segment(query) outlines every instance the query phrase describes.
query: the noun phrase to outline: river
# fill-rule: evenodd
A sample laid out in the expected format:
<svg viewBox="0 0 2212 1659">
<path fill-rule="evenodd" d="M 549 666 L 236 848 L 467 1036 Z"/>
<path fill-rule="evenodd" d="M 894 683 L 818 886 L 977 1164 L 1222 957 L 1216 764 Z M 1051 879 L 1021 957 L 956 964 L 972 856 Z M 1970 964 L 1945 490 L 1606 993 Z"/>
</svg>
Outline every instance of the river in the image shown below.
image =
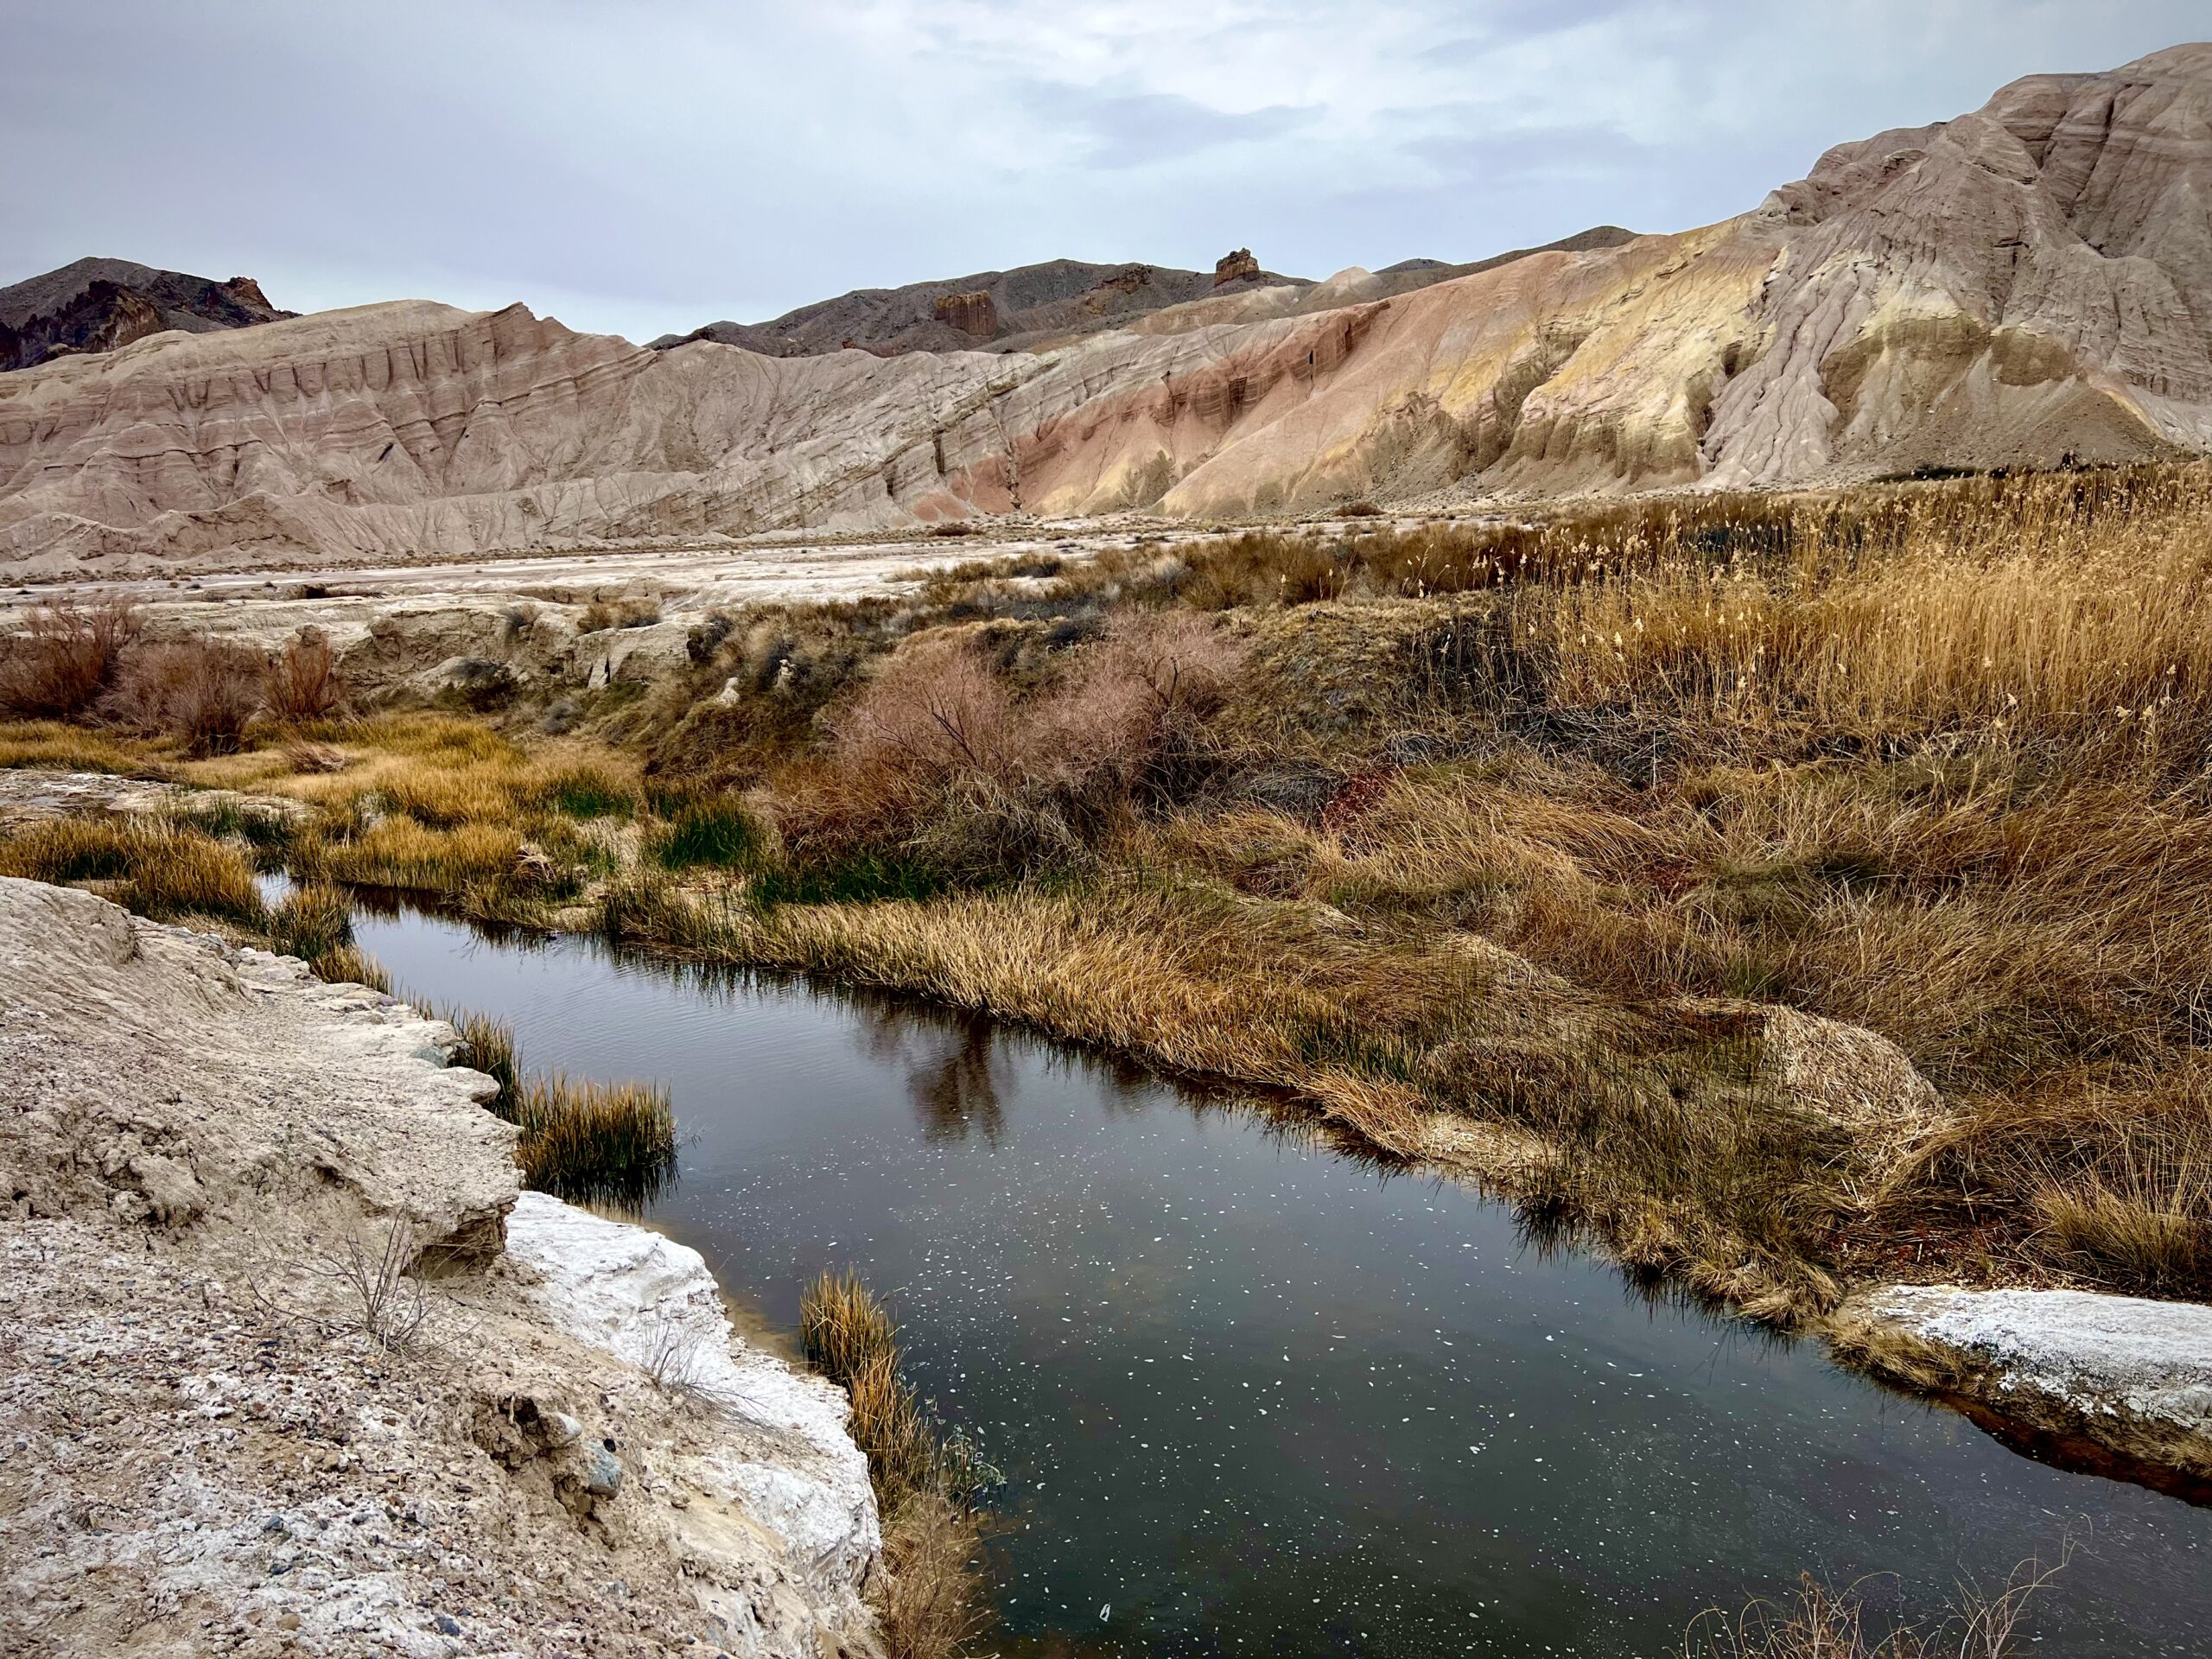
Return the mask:
<svg viewBox="0 0 2212 1659">
<path fill-rule="evenodd" d="M 406 992 L 511 1020 L 528 1065 L 670 1084 L 684 1138 L 678 1179 L 651 1207 L 649 1220 L 702 1251 L 732 1294 L 773 1329 L 795 1328 L 800 1287 L 819 1271 L 854 1267 L 895 1302 L 917 1385 L 1007 1474 L 996 1499 L 999 1651 L 1106 1655 L 1665 1655 L 1704 1608 L 1789 1594 L 1802 1572 L 1862 1589 L 1875 1605 L 1942 1604 L 1964 1583 L 1999 1589 L 2018 1562 L 2071 1560 L 2033 1603 L 2039 1650 L 2076 1657 L 2212 1652 L 2212 1510 L 2018 1457 L 1961 1420 L 1834 1367 L 1818 1349 L 1637 1290 L 1602 1262 L 1525 1236 L 1509 1210 L 1460 1185 L 1376 1167 L 1268 1108 L 965 1017 L 795 982 L 697 974 L 575 938 L 489 940 L 455 922 L 409 912 L 359 917 L 358 937 Z"/>
</svg>

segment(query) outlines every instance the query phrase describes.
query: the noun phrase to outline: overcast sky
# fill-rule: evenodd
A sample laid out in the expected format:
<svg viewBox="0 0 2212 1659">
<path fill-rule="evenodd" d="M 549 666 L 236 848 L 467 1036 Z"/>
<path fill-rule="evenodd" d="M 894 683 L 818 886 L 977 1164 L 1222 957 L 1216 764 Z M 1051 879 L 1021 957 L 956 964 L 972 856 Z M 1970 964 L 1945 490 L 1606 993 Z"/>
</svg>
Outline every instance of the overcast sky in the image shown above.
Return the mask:
<svg viewBox="0 0 2212 1659">
<path fill-rule="evenodd" d="M 0 283 L 94 252 L 212 276 L 254 275 L 276 305 L 302 310 L 409 296 L 488 308 L 519 299 L 574 326 L 645 338 L 725 317 L 755 321 L 829 295 L 1063 257 L 1202 267 L 1247 244 L 1270 269 L 1311 276 L 1421 255 L 1462 261 L 1605 222 L 1670 231 L 1745 211 L 1837 141 L 1964 112 L 2023 73 L 2107 68 L 2212 30 L 2203 0 L 808 0 L 773 6 L 690 0 L 377 0 L 371 4 L 0 0 Z"/>
</svg>

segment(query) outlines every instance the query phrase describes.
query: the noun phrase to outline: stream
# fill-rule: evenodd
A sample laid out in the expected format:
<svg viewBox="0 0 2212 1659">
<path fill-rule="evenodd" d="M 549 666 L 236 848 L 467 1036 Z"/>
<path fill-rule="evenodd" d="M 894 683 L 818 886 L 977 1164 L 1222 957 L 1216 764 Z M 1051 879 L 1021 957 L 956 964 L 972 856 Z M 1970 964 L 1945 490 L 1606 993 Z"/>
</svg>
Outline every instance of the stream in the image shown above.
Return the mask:
<svg viewBox="0 0 2212 1659">
<path fill-rule="evenodd" d="M 2025 1651 L 2114 1657 L 2212 1652 L 2212 1510 L 2017 1456 L 1960 1418 L 1837 1369 L 1819 1349 L 1632 1288 L 1604 1262 L 1526 1237 L 1508 1209 L 1459 1185 L 1378 1168 L 1266 1108 L 958 1014 L 792 982 L 699 974 L 573 938 L 493 939 L 435 916 L 361 912 L 356 934 L 406 994 L 512 1020 L 527 1066 L 670 1084 L 684 1140 L 678 1177 L 647 1219 L 702 1252 L 733 1296 L 772 1328 L 795 1331 L 800 1287 L 819 1271 L 853 1267 L 895 1304 L 916 1385 L 1008 1476 L 994 1497 L 999 1652 L 1071 1655 L 1668 1655 L 1703 1609 L 1791 1594 L 1802 1573 L 1862 1590 L 1871 1605 L 1935 1609 L 1967 1585 L 1998 1590 L 2018 1562 L 2070 1560 L 2034 1601 Z"/>
</svg>

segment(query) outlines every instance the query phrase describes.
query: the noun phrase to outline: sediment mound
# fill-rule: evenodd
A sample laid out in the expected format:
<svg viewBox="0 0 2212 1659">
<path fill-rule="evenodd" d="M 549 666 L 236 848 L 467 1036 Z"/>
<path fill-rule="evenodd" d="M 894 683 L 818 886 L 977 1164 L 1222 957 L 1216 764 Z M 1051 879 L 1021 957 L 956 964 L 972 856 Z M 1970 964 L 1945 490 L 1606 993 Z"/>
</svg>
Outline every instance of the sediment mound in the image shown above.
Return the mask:
<svg viewBox="0 0 2212 1659">
<path fill-rule="evenodd" d="M 445 1065 L 451 1029 L 362 988 L 320 984 L 299 963 L 142 921 L 86 893 L 0 879 L 0 1564 L 10 1653 L 280 1654 L 664 1653 L 692 1638 L 736 1654 L 793 1656 L 876 1650 L 858 1592 L 879 1551 L 866 1463 L 845 1433 L 842 1395 L 732 1339 L 714 1283 L 694 1251 L 516 1188 L 510 1128 L 480 1108 L 491 1080 Z"/>
<path fill-rule="evenodd" d="M 569 330 L 519 307 L 479 315 L 411 301 L 189 338 L 168 334 L 0 378 L 0 556 L 35 575 L 93 561 L 346 561 L 922 523 L 979 514 L 1084 515 L 1134 507 L 1192 518 L 1253 516 L 1368 498 L 1837 482 L 1934 467 L 2039 466 L 2170 455 L 2212 447 L 2212 238 L 2199 204 L 2212 197 L 2212 45 L 2178 46 L 2106 74 L 2031 76 L 1958 120 L 1841 145 L 1749 214 L 1678 235 L 1590 239 L 1436 283 L 1425 271 L 1347 272 L 1306 290 L 1243 275 L 1201 296 L 1050 350 L 1003 353 L 951 348 L 1001 343 L 1024 300 L 998 272 L 868 298 L 893 342 L 918 327 L 943 349 L 771 357 L 702 338 L 658 352 Z"/>
</svg>

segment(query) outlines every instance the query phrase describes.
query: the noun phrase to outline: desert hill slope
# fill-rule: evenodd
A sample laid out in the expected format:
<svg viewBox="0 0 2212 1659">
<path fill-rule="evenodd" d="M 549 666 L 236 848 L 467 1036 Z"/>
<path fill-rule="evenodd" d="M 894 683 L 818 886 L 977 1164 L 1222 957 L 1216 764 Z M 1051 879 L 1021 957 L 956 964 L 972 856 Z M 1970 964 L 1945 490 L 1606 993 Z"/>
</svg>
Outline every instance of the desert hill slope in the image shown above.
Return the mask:
<svg viewBox="0 0 2212 1659">
<path fill-rule="evenodd" d="M 1531 492 L 1823 481 L 1923 466 L 2030 463 L 2203 450 L 2212 431 L 2212 45 L 2176 47 L 2107 73 L 2031 76 L 1961 118 L 1839 146 L 1750 213 L 1694 231 L 1529 257 L 1403 293 L 1357 270 L 1307 290 L 1257 285 L 1163 309 L 1047 352 L 769 356 L 704 340 L 657 351 L 572 331 L 518 306 L 487 315 L 405 301 L 214 334 L 168 335 L 0 378 L 0 556 L 54 569 L 86 559 L 396 557 L 806 526 L 859 529 L 976 513 L 1081 514 L 1138 505 L 1178 515 L 1234 515 L 1433 490 Z"/>
<path fill-rule="evenodd" d="M 683 336 L 664 336 L 651 343 L 657 349 L 706 340 L 775 356 L 818 355 L 851 347 L 890 356 L 912 351 L 1012 350 L 1100 330 L 1224 290 L 1239 292 L 1258 288 L 1307 289 L 1310 283 L 1264 271 L 1242 250 L 1223 258 L 1211 273 L 1135 264 L 1104 265 L 1064 259 L 885 289 L 861 289 L 799 308 L 756 326 L 719 321 Z"/>
<path fill-rule="evenodd" d="M 251 277 L 237 277 L 223 282 L 118 260 L 91 257 L 0 289 L 0 371 L 15 370 L 69 353 L 107 351 L 165 329 L 200 332 L 251 326 L 292 315 L 272 308 Z"/>
</svg>

